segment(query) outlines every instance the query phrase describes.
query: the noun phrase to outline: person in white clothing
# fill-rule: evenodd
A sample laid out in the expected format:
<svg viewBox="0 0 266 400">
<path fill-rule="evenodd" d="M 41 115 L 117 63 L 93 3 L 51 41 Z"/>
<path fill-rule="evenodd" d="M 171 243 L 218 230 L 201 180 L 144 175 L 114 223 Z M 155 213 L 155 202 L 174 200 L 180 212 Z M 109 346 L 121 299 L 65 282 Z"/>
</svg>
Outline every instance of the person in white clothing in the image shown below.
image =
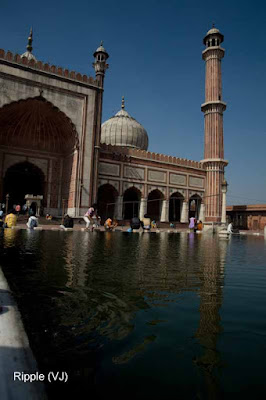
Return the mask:
<svg viewBox="0 0 266 400">
<path fill-rule="evenodd" d="M 85 214 L 83 218 L 86 224 L 86 229 L 88 230 L 90 226 L 91 223 L 93 223 L 93 219 L 92 218 L 95 212 L 96 206 L 97 205 L 92 205 L 94 206 L 91 206 Z"/>
<path fill-rule="evenodd" d="M 29 217 L 27 224 L 26 224 L 29 229 L 33 229 L 37 227 L 38 227 L 38 219 L 35 215 L 34 213 L 33 215 Z"/>
<path fill-rule="evenodd" d="M 233 226 L 232 222 L 230 222 L 227 228 L 227 233 L 228 233 L 232 234 L 233 232 Z"/>
</svg>

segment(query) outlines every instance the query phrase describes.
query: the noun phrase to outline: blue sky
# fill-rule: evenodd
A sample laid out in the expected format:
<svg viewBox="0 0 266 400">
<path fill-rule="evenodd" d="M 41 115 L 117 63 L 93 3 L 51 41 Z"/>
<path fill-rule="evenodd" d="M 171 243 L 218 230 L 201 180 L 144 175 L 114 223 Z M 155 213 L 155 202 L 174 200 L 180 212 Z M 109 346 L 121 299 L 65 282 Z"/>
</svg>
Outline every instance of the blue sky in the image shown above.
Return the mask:
<svg viewBox="0 0 266 400">
<path fill-rule="evenodd" d="M 204 90 L 205 68 L 201 53 L 204 48 L 202 40 L 213 21 L 225 37 L 223 45 L 226 51 L 222 64 L 223 80 L 223 100 L 228 104 L 224 116 L 225 158 L 230 161 L 225 173 L 229 184 L 228 204 L 239 204 L 266 203 L 266 171 L 265 166 L 266 138 L 266 4 L 262 1 L 204 1 L 168 0 L 162 1 L 150 0 L 129 2 L 117 0 L 109 1 L 62 0 L 30 1 L 24 2 L 13 0 L 1 4 L 0 47 L 18 53 L 24 52 L 30 27 L 34 29 L 33 52 L 37 59 L 94 76 L 92 65 L 94 52 L 102 39 L 109 54 L 109 69 L 106 74 L 103 113 L 103 122 L 120 109 L 122 94 L 126 101 L 126 110 L 144 126 L 149 135 L 149 150 L 157 152 L 200 161 L 203 157 L 204 133 L 204 119 L 199 107 L 204 101 Z"/>
</svg>

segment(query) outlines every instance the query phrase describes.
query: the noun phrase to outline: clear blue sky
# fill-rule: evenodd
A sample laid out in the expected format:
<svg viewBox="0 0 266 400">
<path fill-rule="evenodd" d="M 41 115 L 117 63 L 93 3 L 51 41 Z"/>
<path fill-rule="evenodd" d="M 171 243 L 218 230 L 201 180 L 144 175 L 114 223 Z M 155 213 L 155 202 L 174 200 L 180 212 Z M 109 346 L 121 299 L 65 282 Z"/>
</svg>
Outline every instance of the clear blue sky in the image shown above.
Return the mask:
<svg viewBox="0 0 266 400">
<path fill-rule="evenodd" d="M 169 0 L 161 1 L 151 0 L 133 1 L 109 0 L 93 1 L 85 0 L 29 1 L 25 2 L 14 0 L 1 3 L 0 47 L 18 53 L 24 52 L 30 27 L 34 28 L 33 54 L 40 60 L 91 75 L 95 74 L 92 67 L 94 51 L 102 40 L 110 55 L 109 62 L 110 67 L 106 74 L 104 100 L 103 122 L 120 109 L 121 95 L 125 95 L 127 111 L 143 125 L 149 134 L 149 150 L 195 160 L 203 159 L 204 122 L 200 107 L 204 100 L 204 89 L 205 67 L 201 55 L 203 48 L 202 40 L 213 21 L 225 37 L 223 45 L 226 51 L 222 66 L 223 76 L 223 99 L 227 104 L 224 121 L 225 158 L 229 160 L 229 165 L 226 169 L 226 177 L 229 183 L 228 204 L 266 203 L 266 61 L 266 3 L 262 1 L 229 1 Z"/>
</svg>

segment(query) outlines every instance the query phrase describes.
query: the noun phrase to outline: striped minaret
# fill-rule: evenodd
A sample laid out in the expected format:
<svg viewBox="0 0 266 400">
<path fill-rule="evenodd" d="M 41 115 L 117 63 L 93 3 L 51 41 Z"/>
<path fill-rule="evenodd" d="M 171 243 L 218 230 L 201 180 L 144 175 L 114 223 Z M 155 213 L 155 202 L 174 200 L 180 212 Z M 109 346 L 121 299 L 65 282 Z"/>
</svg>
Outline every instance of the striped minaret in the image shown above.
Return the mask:
<svg viewBox="0 0 266 400">
<path fill-rule="evenodd" d="M 222 207 L 222 195 L 221 186 L 224 179 L 224 168 L 228 163 L 224 158 L 223 129 L 223 113 L 226 108 L 226 104 L 222 100 L 222 86 L 221 61 L 225 53 L 224 49 L 220 46 L 224 38 L 220 31 L 214 27 L 207 32 L 203 42 L 206 48 L 201 54 L 206 63 L 205 90 L 205 102 L 201 107 L 202 112 L 204 112 L 205 126 L 205 135 L 204 160 L 203 160 L 206 170 L 205 212 L 205 223 L 212 222 L 217 223 L 221 223 Z"/>
</svg>

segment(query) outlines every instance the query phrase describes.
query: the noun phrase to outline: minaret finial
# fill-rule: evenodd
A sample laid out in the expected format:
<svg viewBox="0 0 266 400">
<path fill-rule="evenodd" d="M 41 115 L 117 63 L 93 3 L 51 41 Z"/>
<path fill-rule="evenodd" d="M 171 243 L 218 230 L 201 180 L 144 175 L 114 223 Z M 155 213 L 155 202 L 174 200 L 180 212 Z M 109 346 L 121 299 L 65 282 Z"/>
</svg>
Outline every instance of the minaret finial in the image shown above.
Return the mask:
<svg viewBox="0 0 266 400">
<path fill-rule="evenodd" d="M 125 107 L 124 95 L 123 97 L 122 95 L 122 103 L 121 108 L 124 109 Z"/>
<path fill-rule="evenodd" d="M 103 40 L 101 40 L 100 45 L 101 46 L 103 46 Z"/>
<path fill-rule="evenodd" d="M 32 45 L 33 37 L 32 39 L 33 33 L 32 27 L 31 26 L 30 34 L 28 38 L 27 52 L 28 50 L 31 54 L 33 47 L 32 49 Z"/>
<path fill-rule="evenodd" d="M 213 21 L 212 26 L 212 28 L 215 28 L 215 23 Z"/>
</svg>

